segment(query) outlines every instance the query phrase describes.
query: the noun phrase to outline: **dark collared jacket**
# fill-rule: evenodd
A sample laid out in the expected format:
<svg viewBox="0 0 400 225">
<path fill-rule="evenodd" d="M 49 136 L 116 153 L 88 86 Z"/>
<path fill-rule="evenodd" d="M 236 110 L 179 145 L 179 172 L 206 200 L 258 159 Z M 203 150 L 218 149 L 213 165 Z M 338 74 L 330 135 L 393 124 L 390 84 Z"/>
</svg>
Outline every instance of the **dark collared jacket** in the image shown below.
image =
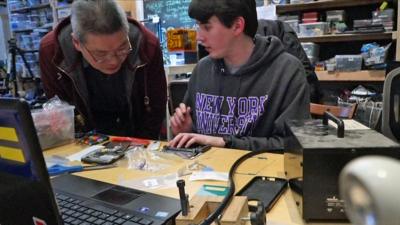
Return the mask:
<svg viewBox="0 0 400 225">
<path fill-rule="evenodd" d="M 152 138 L 157 138 L 165 115 L 167 95 L 166 92 L 166 78 L 163 63 L 162 53 L 160 48 L 159 41 L 156 36 L 138 22 L 132 19 L 128 19 L 130 27 L 129 36 L 133 51 L 128 56 L 122 67 L 125 81 L 126 96 L 129 96 L 129 115 L 132 122 L 134 133 L 132 136 Z M 77 118 L 76 123 L 78 130 L 86 131 L 96 128 L 89 106 L 88 91 L 83 71 L 81 54 L 74 48 L 71 36 L 72 30 L 69 18 L 66 18 L 52 31 L 42 38 L 39 52 L 40 58 L 39 62 L 41 71 L 41 78 L 43 83 L 43 87 L 47 97 L 50 98 L 57 94 L 61 99 L 75 106 Z"/>
</svg>

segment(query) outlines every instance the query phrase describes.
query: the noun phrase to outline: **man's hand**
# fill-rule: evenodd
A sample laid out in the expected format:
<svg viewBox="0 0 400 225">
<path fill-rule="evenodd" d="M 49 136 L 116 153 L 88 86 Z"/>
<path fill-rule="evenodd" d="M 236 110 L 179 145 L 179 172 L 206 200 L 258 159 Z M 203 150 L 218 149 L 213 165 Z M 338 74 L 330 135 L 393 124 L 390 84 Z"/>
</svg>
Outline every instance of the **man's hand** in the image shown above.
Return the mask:
<svg viewBox="0 0 400 225">
<path fill-rule="evenodd" d="M 218 137 L 205 135 L 194 133 L 179 133 L 174 139 L 169 142 L 169 146 L 179 148 L 183 147 L 187 148 L 191 146 L 192 144 L 207 145 L 215 147 L 224 147 L 225 143 L 222 137 Z"/>
<path fill-rule="evenodd" d="M 192 130 L 192 126 L 193 122 L 190 114 L 191 110 L 191 108 L 186 106 L 184 103 L 180 103 L 179 107 L 175 109 L 175 111 L 174 115 L 170 118 L 171 126 L 172 131 L 174 135 L 181 133 L 187 132 L 191 132 Z"/>
</svg>

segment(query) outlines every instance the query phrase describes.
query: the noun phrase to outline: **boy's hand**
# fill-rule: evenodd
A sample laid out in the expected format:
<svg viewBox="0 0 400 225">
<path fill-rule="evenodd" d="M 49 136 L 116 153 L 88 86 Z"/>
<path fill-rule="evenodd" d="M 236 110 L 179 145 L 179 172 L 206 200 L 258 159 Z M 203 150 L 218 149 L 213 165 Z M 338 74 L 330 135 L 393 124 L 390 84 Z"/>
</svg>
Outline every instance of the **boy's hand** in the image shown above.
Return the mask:
<svg viewBox="0 0 400 225">
<path fill-rule="evenodd" d="M 183 148 L 181 147 L 187 148 L 194 144 L 205 145 L 207 145 L 215 147 L 224 147 L 225 143 L 222 137 L 217 137 L 205 135 L 194 133 L 180 133 L 172 140 L 168 143 L 170 147 Z"/>
<path fill-rule="evenodd" d="M 192 127 L 193 123 L 190 113 L 191 113 L 191 108 L 186 106 L 184 103 L 180 103 L 179 107 L 175 109 L 175 111 L 174 115 L 170 118 L 171 126 L 172 131 L 174 135 L 176 135 L 180 133 L 187 133 L 192 131 Z"/>
</svg>

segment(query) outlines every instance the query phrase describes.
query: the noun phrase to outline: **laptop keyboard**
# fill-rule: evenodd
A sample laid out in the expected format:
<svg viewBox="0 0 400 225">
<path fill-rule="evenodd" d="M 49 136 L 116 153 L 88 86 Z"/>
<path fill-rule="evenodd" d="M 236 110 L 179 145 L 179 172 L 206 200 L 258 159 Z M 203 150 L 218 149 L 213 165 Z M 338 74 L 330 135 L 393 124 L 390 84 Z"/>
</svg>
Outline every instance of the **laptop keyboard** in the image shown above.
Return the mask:
<svg viewBox="0 0 400 225">
<path fill-rule="evenodd" d="M 61 215 L 65 225 L 127 225 L 151 225 L 153 221 L 143 218 L 122 212 L 99 205 L 90 206 L 90 208 L 86 206 L 80 205 L 83 201 L 76 199 L 60 194 L 56 193 L 55 196 L 57 200 Z"/>
</svg>

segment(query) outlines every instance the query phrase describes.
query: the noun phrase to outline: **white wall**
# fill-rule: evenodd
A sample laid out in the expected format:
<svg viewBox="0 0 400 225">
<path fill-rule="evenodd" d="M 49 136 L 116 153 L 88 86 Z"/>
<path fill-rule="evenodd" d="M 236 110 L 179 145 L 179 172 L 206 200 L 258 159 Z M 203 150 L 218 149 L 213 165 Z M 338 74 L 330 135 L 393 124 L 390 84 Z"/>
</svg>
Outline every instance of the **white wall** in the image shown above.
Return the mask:
<svg viewBox="0 0 400 225">
<path fill-rule="evenodd" d="M 143 0 L 137 0 L 136 3 L 136 19 L 139 20 L 143 20 L 144 18 L 143 4 Z"/>
</svg>

